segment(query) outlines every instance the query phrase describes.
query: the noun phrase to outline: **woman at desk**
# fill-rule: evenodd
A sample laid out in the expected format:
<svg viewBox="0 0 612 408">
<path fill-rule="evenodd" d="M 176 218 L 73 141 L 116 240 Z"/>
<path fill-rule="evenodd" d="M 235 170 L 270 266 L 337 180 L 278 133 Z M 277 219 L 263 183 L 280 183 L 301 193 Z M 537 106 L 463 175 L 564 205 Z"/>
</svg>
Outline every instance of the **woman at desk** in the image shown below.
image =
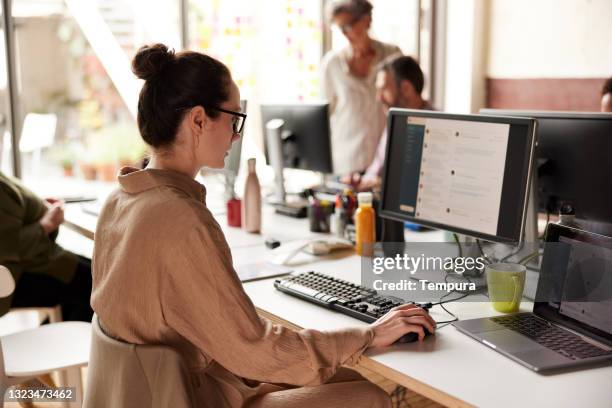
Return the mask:
<svg viewBox="0 0 612 408">
<path fill-rule="evenodd" d="M 246 115 L 240 112 L 240 95 L 228 69 L 221 62 L 200 53 L 185 51 L 176 54 L 160 44 L 142 47 L 133 60 L 133 72 L 145 81 L 139 97 L 137 120 L 142 138 L 152 147 L 152 157 L 147 169 L 123 168 L 119 177 L 120 188 L 109 197 L 99 217 L 94 251 L 92 306 L 109 335 L 131 343 L 169 345 L 179 351 L 199 382 L 198 395 L 200 406 L 213 407 L 384 406 L 390 406 L 387 395 L 354 372 L 339 366 L 354 364 L 368 347 L 389 345 L 406 333 L 434 329 L 433 320 L 421 309 L 407 304 L 366 328 L 356 328 L 325 332 L 310 330 L 293 331 L 260 318 L 233 269 L 231 254 L 221 229 L 206 206 L 206 189 L 193 179 L 202 166 L 221 168 L 232 143 L 239 137 Z"/>
</svg>

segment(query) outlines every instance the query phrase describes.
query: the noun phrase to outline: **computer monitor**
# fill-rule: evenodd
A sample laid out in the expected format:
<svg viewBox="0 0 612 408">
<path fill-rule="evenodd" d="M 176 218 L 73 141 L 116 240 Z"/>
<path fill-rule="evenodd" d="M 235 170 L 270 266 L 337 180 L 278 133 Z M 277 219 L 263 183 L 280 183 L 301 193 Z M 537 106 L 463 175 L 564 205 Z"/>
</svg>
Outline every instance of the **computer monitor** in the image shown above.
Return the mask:
<svg viewBox="0 0 612 408">
<path fill-rule="evenodd" d="M 381 216 L 390 219 L 413 222 L 428 226 L 495 242 L 512 243 L 522 242 L 535 142 L 535 120 L 526 118 L 490 117 L 479 115 L 463 115 L 392 108 L 388 114 L 388 140 L 383 177 L 381 204 Z"/>
<path fill-rule="evenodd" d="M 301 103 L 299 104 L 265 104 L 261 106 L 263 134 L 266 135 L 266 124 L 273 119 L 281 119 L 284 123 L 281 136 L 282 144 L 283 167 L 288 168 L 309 170 L 328 174 L 333 172 L 331 153 L 330 129 L 329 120 L 329 105 L 325 103 Z M 265 147 L 266 161 L 271 162 L 266 141 Z"/>
<path fill-rule="evenodd" d="M 598 223 L 612 224 L 612 114 L 600 113 L 529 111 L 484 109 L 480 113 L 495 115 L 517 116 L 534 118 L 538 121 L 536 154 L 538 169 L 538 203 L 539 211 L 556 214 L 563 203 L 571 204 L 575 211 L 577 218 Z"/>
</svg>

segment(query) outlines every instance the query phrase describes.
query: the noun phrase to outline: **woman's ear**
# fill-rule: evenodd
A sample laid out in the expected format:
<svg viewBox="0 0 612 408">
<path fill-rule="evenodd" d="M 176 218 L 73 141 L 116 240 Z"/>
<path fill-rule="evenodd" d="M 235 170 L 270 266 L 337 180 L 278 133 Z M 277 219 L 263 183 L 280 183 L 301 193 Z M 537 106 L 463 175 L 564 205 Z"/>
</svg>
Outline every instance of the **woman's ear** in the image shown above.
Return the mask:
<svg viewBox="0 0 612 408">
<path fill-rule="evenodd" d="M 192 108 L 189 114 L 189 126 L 192 132 L 193 133 L 198 135 L 202 133 L 208 119 L 204 108 L 200 106 L 195 106 L 197 107 Z"/>
</svg>

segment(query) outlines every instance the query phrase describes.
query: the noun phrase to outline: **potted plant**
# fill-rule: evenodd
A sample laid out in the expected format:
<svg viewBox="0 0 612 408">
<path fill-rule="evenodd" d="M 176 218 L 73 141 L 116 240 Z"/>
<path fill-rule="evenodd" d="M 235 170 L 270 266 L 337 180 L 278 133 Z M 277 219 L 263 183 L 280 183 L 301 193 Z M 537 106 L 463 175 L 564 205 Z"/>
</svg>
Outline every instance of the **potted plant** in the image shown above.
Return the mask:
<svg viewBox="0 0 612 408">
<path fill-rule="evenodd" d="M 87 149 L 83 148 L 79 155 L 78 163 L 80 172 L 82 176 L 85 180 L 96 180 L 97 176 L 97 171 L 94 156 L 91 149 Z"/>
<path fill-rule="evenodd" d="M 97 170 L 95 165 L 91 163 L 83 161 L 82 161 L 80 162 L 79 163 L 79 167 L 81 174 L 85 180 L 96 180 L 97 176 Z"/>
<path fill-rule="evenodd" d="M 74 159 L 72 158 L 65 158 L 61 160 L 61 165 L 63 169 L 64 176 L 67 177 L 73 177 L 74 175 Z"/>
<path fill-rule="evenodd" d="M 72 145 L 68 144 L 63 144 L 56 147 L 51 151 L 51 157 L 62 167 L 64 176 L 67 177 L 74 177 L 74 169 L 76 154 Z"/>
</svg>

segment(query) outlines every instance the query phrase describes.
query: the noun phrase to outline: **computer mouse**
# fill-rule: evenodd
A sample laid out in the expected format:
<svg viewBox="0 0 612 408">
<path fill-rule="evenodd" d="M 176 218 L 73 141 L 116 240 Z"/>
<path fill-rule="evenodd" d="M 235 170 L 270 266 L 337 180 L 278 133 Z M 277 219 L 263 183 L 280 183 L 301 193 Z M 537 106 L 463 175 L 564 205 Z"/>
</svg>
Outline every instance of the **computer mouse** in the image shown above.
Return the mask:
<svg viewBox="0 0 612 408">
<path fill-rule="evenodd" d="M 418 333 L 413 332 L 405 334 L 396 341 L 398 343 L 409 343 L 413 342 L 418 341 Z M 431 303 L 414 303 L 428 312 L 431 307 Z M 428 329 L 424 327 L 425 337 L 429 336 L 431 334 Z"/>
<path fill-rule="evenodd" d="M 409 343 L 413 342 L 418 341 L 418 333 L 412 332 L 406 334 L 399 338 L 396 342 L 399 343 Z M 430 335 L 431 333 L 425 328 L 424 327 L 425 335 L 426 337 Z"/>
</svg>

